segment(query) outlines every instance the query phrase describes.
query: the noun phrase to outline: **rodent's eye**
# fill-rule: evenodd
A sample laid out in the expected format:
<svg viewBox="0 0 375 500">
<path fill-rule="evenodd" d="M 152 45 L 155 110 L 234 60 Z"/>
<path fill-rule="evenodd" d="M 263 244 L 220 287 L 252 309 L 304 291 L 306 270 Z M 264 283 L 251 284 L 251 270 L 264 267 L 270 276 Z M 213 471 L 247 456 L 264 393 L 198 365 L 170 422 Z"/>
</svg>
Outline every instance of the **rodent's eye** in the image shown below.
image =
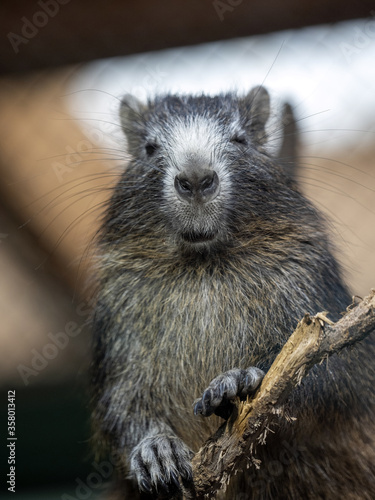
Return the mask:
<svg viewBox="0 0 375 500">
<path fill-rule="evenodd" d="M 247 140 L 246 136 L 240 135 L 236 135 L 231 138 L 231 142 L 234 143 L 242 145 L 247 145 Z"/>
<path fill-rule="evenodd" d="M 146 154 L 149 156 L 151 156 L 156 152 L 159 147 L 158 144 L 154 143 L 147 143 L 145 147 Z"/>
</svg>

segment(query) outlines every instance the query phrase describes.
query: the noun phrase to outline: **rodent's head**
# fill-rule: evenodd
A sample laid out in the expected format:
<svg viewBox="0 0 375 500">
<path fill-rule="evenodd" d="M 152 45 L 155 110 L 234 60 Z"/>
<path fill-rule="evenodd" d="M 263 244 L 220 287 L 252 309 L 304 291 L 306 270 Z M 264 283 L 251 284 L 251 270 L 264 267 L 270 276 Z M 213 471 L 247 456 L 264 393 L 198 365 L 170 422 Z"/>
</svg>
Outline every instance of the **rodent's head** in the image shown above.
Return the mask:
<svg viewBox="0 0 375 500">
<path fill-rule="evenodd" d="M 124 96 L 120 113 L 122 126 L 128 141 L 128 151 L 132 159 L 120 183 L 112 204 L 112 212 L 116 203 L 119 212 L 125 205 L 125 198 L 133 210 L 122 213 L 124 218 L 133 218 L 127 229 L 139 227 L 159 228 L 159 236 L 169 238 L 182 247 L 201 251 L 205 248 L 212 248 L 230 240 L 234 233 L 259 216 L 263 217 L 275 210 L 275 198 L 281 187 L 289 186 L 288 174 L 274 161 L 267 148 L 269 140 L 266 127 L 270 114 L 270 98 L 264 87 L 256 87 L 243 97 L 227 94 L 216 96 L 181 96 L 169 95 L 155 98 L 146 105 L 131 96 Z M 287 123 L 285 119 L 278 130 L 280 136 Z M 118 227 L 124 227 L 124 222 Z"/>
</svg>

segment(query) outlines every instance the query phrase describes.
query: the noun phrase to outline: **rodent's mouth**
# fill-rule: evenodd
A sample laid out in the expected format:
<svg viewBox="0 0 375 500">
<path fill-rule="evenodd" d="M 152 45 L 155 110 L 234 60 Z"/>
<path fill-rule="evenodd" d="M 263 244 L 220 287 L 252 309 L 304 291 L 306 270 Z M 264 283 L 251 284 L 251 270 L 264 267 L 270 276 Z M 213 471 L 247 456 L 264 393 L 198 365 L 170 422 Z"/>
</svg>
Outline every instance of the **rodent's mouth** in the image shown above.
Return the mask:
<svg viewBox="0 0 375 500">
<path fill-rule="evenodd" d="M 216 237 L 217 233 L 215 232 L 184 232 L 186 233 L 181 233 L 181 236 L 184 241 L 191 243 L 202 243 L 206 242 L 211 241 Z"/>
</svg>

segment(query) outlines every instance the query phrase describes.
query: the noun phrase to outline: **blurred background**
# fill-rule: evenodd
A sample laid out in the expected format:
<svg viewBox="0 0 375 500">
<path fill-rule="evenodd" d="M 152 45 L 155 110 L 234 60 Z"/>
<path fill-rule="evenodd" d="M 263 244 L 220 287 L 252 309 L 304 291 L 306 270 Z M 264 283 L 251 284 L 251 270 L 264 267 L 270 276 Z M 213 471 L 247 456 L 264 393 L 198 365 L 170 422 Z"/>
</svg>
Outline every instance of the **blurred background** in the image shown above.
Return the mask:
<svg viewBox="0 0 375 500">
<path fill-rule="evenodd" d="M 92 307 L 92 282 L 95 277 L 95 236 L 105 202 L 126 160 L 126 147 L 117 118 L 120 96 L 129 92 L 142 99 L 159 92 L 204 92 L 212 94 L 225 90 L 248 91 L 253 85 L 264 84 L 271 92 L 275 111 L 283 100 L 288 100 L 295 110 L 301 134 L 299 182 L 304 192 L 326 214 L 352 294 L 364 297 L 375 284 L 375 3 L 328 0 L 304 1 L 201 0 L 153 2 L 144 0 L 124 2 L 49 0 L 11 2 L 3 0 L 0 9 L 0 306 L 0 429 L 0 497 L 41 500 L 106 498 L 104 486 L 110 476 L 111 463 L 95 461 L 90 450 L 87 375 L 90 358 L 90 314 Z M 16 494 L 8 492 L 7 403 L 8 391 L 16 391 Z"/>
</svg>

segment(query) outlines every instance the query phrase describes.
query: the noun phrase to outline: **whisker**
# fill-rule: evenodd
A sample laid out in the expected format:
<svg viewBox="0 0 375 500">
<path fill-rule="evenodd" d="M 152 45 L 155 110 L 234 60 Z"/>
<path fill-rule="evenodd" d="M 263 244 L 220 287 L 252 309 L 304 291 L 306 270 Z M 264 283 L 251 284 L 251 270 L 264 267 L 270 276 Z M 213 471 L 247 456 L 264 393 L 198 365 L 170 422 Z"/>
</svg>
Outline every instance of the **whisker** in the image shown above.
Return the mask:
<svg viewBox="0 0 375 500">
<path fill-rule="evenodd" d="M 341 174 L 340 174 L 336 172 L 331 169 L 324 169 L 323 171 L 336 176 L 337 177 L 344 179 L 363 188 L 364 189 L 373 192 L 375 192 L 375 190 L 372 188 Z M 320 171 L 322 170 L 318 165 L 311 163 L 302 163 L 301 165 L 305 170 Z"/>
<path fill-rule="evenodd" d="M 93 212 L 94 212 L 105 203 L 101 202 L 92 207 L 86 210 L 74 219 L 69 225 L 62 233 L 51 250 L 49 256 L 42 260 L 42 262 L 34 269 L 36 270 L 40 269 L 51 257 L 69 231 L 72 231 L 80 222 L 83 217 L 86 217 Z M 46 227 L 41 234 L 47 229 L 50 224 Z"/>
<path fill-rule="evenodd" d="M 61 94 L 61 97 L 68 97 L 76 94 L 88 92 L 96 92 L 101 93 L 108 96 L 113 98 L 120 102 L 121 102 L 121 99 L 119 97 L 104 90 L 100 89 L 87 88 L 85 89 L 81 89 L 64 94 Z"/>
<path fill-rule="evenodd" d="M 341 165 L 348 167 L 351 169 L 373 178 L 375 178 L 375 175 L 374 175 L 368 171 L 361 169 L 360 168 L 337 159 L 326 157 L 318 156 L 314 156 L 308 155 L 310 156 L 297 156 L 297 159 L 320 159 L 325 161 L 329 161 Z M 328 167 L 323 166 L 322 165 L 322 169 L 325 171 L 330 170 L 326 168 Z"/>
<path fill-rule="evenodd" d="M 106 173 L 102 172 L 104 173 L 86 174 L 85 176 L 67 181 L 57 186 L 45 193 L 41 196 L 35 199 L 28 204 L 23 206 L 23 208 L 31 208 L 33 204 L 42 201 L 46 197 L 55 193 L 55 192 L 67 187 L 68 184 L 72 184 L 82 180 L 85 182 L 89 182 L 108 177 L 112 177 L 116 178 L 120 175 L 117 173 Z M 71 190 L 76 186 L 80 186 L 82 184 L 75 184 L 60 194 L 64 194 Z M 92 178 L 87 181 L 88 177 Z"/>
<path fill-rule="evenodd" d="M 340 218 L 337 213 L 328 208 L 321 200 L 314 199 L 314 204 L 323 207 L 325 212 L 330 214 L 330 219 L 325 220 L 331 224 L 329 225 L 336 230 L 337 223 L 344 227 L 352 233 L 358 241 L 360 241 L 365 248 L 372 249 L 371 245 L 370 245 L 361 238 L 358 233 L 356 233 L 353 229 L 349 227 L 347 223 Z M 340 238 L 346 247 L 350 249 L 350 246 L 343 236 L 339 232 Z M 316 184 L 309 182 L 304 182 L 304 184 L 312 187 L 321 188 L 320 184 Z"/>
<path fill-rule="evenodd" d="M 333 193 L 344 197 L 352 200 L 364 209 L 369 212 L 375 215 L 375 211 L 371 209 L 362 203 L 356 198 L 350 195 L 350 194 L 338 187 L 328 183 L 325 181 L 307 177 L 302 175 L 297 174 L 297 178 L 311 181 L 315 181 L 321 183 L 318 185 L 323 187 L 321 188 L 325 190 L 325 191 Z M 328 186 L 332 189 L 330 189 L 325 186 Z"/>
</svg>

